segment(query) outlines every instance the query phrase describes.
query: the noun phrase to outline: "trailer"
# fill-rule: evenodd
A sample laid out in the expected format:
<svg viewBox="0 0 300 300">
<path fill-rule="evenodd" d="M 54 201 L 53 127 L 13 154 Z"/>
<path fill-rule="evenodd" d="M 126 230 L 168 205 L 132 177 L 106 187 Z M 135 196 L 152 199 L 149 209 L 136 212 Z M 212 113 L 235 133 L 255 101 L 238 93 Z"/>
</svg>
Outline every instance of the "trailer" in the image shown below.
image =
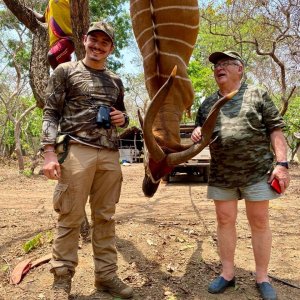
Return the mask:
<svg viewBox="0 0 300 300">
<path fill-rule="evenodd" d="M 119 145 L 120 161 L 123 163 L 135 163 L 142 162 L 143 160 L 143 141 L 142 130 L 134 126 L 124 130 L 122 134 L 120 134 L 119 139 Z"/>
</svg>

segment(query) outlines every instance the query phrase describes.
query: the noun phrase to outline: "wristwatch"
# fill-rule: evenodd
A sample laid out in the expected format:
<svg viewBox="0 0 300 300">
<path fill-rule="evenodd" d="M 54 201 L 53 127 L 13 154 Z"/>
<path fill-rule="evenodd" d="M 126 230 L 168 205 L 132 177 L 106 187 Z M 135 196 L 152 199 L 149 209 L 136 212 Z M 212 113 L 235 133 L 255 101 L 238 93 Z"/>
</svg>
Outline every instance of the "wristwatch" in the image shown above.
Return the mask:
<svg viewBox="0 0 300 300">
<path fill-rule="evenodd" d="M 276 162 L 276 165 L 279 165 L 284 167 L 288 169 L 289 167 L 288 162 L 286 161 L 282 162 Z"/>
</svg>

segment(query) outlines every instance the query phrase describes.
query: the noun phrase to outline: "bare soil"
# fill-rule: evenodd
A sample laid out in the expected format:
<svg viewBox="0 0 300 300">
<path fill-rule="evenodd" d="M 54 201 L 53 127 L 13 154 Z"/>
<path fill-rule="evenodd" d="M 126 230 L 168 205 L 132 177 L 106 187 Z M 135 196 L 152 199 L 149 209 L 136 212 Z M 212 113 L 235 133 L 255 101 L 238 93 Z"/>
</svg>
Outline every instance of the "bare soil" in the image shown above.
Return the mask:
<svg viewBox="0 0 300 300">
<path fill-rule="evenodd" d="M 254 266 L 249 228 L 246 219 L 244 202 L 239 202 L 239 214 L 237 223 L 238 233 L 238 243 L 236 253 L 236 268 L 237 284 L 235 288 L 230 288 L 220 295 L 212 295 L 207 292 L 207 285 L 218 273 L 220 269 L 216 244 L 216 223 L 213 203 L 206 199 L 206 184 L 186 182 L 161 184 L 155 196 L 150 199 L 144 197 L 141 188 L 143 172 L 143 164 L 133 164 L 129 166 L 122 166 L 124 179 L 121 198 L 117 208 L 117 247 L 119 255 L 119 276 L 126 282 L 133 286 L 135 291 L 134 299 L 152 300 L 201 299 L 260 299 L 256 288 L 253 274 Z M 29 271 L 18 286 L 9 284 L 10 271 L 21 261 L 27 258 L 38 258 L 51 252 L 51 238 L 55 230 L 56 214 L 52 209 L 52 194 L 55 183 L 42 176 L 35 175 L 29 178 L 19 174 L 14 164 L 6 165 L 1 164 L 0 172 L 0 299 L 7 300 L 48 299 L 52 281 L 48 263 L 42 265 Z M 299 241 L 300 227 L 300 166 L 292 166 L 291 170 L 292 180 L 290 188 L 282 198 L 271 202 L 270 207 L 270 216 L 273 233 L 273 242 L 270 272 L 280 299 L 285 300 L 289 299 L 294 300 L 300 299 L 300 289 L 289 285 L 300 286 L 300 245 Z M 93 274 L 92 251 L 90 243 L 82 243 L 79 252 L 79 263 L 72 285 L 72 299 L 82 300 L 93 299 L 113 299 L 108 294 L 95 292 L 93 288 Z M 26 255 L 22 245 L 36 237 L 41 232 L 44 242 Z"/>
</svg>

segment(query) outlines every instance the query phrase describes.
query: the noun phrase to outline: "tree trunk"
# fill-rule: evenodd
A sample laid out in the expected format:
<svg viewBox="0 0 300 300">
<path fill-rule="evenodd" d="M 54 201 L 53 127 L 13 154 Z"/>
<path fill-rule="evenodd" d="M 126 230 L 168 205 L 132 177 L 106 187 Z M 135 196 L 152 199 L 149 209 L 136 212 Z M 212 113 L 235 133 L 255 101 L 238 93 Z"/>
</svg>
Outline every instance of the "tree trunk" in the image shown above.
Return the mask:
<svg viewBox="0 0 300 300">
<path fill-rule="evenodd" d="M 296 145 L 293 150 L 291 147 L 290 147 L 292 150 L 291 156 L 291 160 L 292 162 L 294 161 L 294 157 L 297 155 L 299 162 L 300 160 L 300 152 L 298 156 L 298 152 L 300 149 L 300 141 L 297 141 Z"/>
<path fill-rule="evenodd" d="M 49 77 L 49 64 L 47 59 L 48 47 L 49 43 L 48 40 L 48 36 L 47 31 L 45 26 L 39 26 L 36 30 L 32 40 L 32 50 L 30 64 L 30 71 L 29 75 L 30 79 L 30 83 L 36 102 L 37 107 L 43 108 L 45 103 L 45 91 L 48 83 Z"/>
<path fill-rule="evenodd" d="M 89 26 L 89 1 L 87 0 L 70 0 L 71 17 L 72 25 L 73 37 L 75 45 L 75 52 L 77 59 L 78 60 L 83 59 L 85 55 L 85 51 L 83 43 L 83 38 L 87 31 Z"/>
<path fill-rule="evenodd" d="M 19 172 L 22 173 L 24 170 L 24 161 L 21 148 L 21 142 L 20 138 L 21 130 L 21 126 L 20 128 L 21 123 L 19 122 L 18 121 L 15 125 L 14 131 L 15 145 L 15 152 L 17 156 Z"/>
<path fill-rule="evenodd" d="M 13 118 L 10 119 L 14 122 L 14 136 L 16 147 L 15 145 L 15 150 L 17 157 L 18 161 L 19 171 L 20 173 L 24 171 L 24 161 L 22 153 L 21 140 L 20 135 L 21 137 L 21 127 L 22 121 L 30 112 L 36 108 L 36 105 L 32 105 L 32 106 L 28 108 L 23 112 L 18 120 L 13 120 Z"/>
</svg>

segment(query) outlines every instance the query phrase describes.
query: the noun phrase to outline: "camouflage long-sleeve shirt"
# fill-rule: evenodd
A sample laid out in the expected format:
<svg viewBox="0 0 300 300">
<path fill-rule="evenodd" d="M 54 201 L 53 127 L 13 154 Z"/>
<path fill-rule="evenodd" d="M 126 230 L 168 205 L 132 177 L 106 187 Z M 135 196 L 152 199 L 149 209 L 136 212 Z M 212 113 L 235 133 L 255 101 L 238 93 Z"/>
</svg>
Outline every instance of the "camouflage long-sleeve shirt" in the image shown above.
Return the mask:
<svg viewBox="0 0 300 300">
<path fill-rule="evenodd" d="M 107 70 L 98 70 L 92 69 L 84 65 L 82 61 L 72 62 L 59 65 L 52 74 L 49 81 L 46 92 L 46 103 L 44 109 L 42 136 L 42 145 L 50 144 L 54 144 L 58 134 L 67 134 L 81 141 L 97 147 L 104 147 L 115 150 L 118 148 L 117 131 L 114 125 L 109 129 L 99 128 L 96 123 L 96 117 L 100 104 L 111 106 L 125 113 L 124 98 L 124 88 L 121 79 L 111 71 Z M 127 120 L 123 127 L 129 125 Z"/>
<path fill-rule="evenodd" d="M 208 185 L 223 187 L 240 187 L 253 184 L 261 180 L 267 173 L 271 169 L 273 161 L 273 153 L 271 149 L 270 138 L 270 133 L 276 128 L 284 128 L 284 122 L 272 100 L 264 90 L 244 83 L 237 94 L 228 102 L 223 106 L 218 116 L 217 122 L 212 139 L 213 141 L 210 145 L 211 158 L 209 182 Z M 202 126 L 212 106 L 220 97 L 217 92 L 204 101 L 198 111 L 196 121 L 196 126 Z"/>
</svg>

